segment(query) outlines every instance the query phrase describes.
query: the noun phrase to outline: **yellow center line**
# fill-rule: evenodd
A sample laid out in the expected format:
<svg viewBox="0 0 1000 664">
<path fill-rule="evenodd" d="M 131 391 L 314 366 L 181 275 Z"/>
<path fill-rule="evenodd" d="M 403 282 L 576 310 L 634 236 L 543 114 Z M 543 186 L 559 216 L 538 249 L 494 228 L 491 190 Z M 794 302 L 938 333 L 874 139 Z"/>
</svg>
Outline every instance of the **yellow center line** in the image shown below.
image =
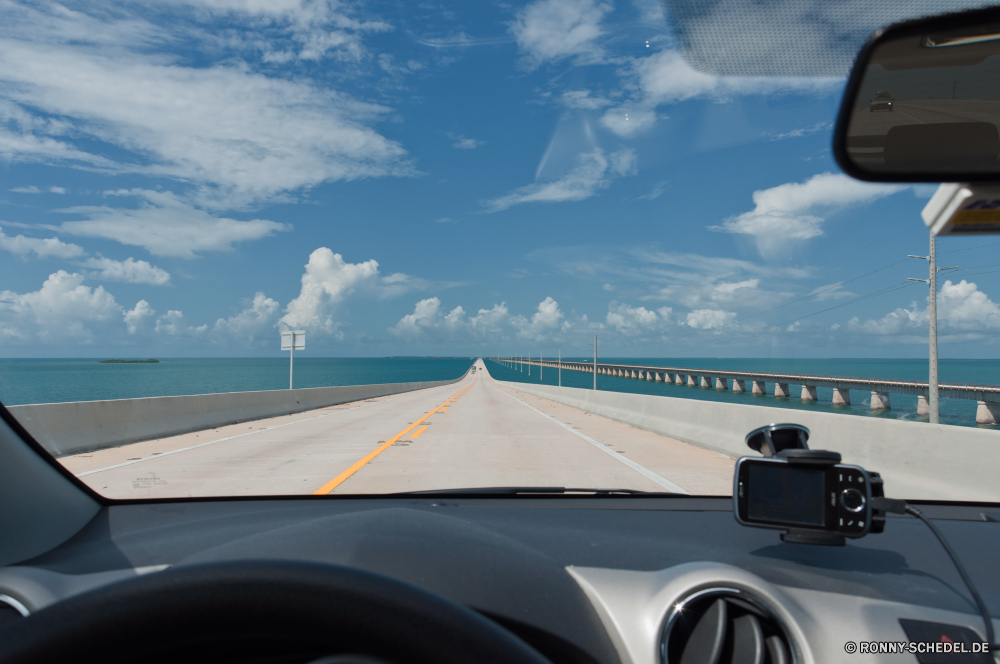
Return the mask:
<svg viewBox="0 0 1000 664">
<path fill-rule="evenodd" d="M 426 426 L 422 426 L 413 432 L 409 438 L 414 439 L 420 436 L 424 431 L 428 429 L 428 427 Z"/>
<path fill-rule="evenodd" d="M 447 404 L 461 395 L 475 384 L 474 382 L 450 399 L 446 401 L 374 450 L 317 490 L 313 495 L 327 495 L 358 471 L 365 465 L 423 422 L 432 415 L 440 410 Z"/>
</svg>

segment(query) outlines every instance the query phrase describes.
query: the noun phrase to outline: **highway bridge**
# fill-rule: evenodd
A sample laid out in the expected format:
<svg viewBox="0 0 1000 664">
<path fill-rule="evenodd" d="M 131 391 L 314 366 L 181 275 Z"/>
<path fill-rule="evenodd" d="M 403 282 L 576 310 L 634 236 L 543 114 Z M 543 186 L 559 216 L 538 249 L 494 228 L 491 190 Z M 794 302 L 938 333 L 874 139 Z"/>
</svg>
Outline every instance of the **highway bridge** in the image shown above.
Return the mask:
<svg viewBox="0 0 1000 664">
<path fill-rule="evenodd" d="M 792 398 L 791 384 L 801 386 L 800 397 L 802 401 L 818 401 L 817 387 L 833 388 L 832 403 L 836 405 L 849 405 L 851 401 L 850 390 L 859 390 L 871 395 L 870 406 L 871 410 L 887 410 L 891 408 L 890 393 L 918 395 L 917 415 L 928 415 L 928 382 L 795 374 L 729 371 L 670 367 L 563 361 L 552 361 L 495 357 L 490 359 L 512 366 L 534 366 L 583 372 L 614 376 L 643 380 L 742 392 L 748 391 L 762 395 L 768 394 L 767 383 L 771 383 L 774 397 Z M 976 424 L 1000 424 L 1000 386 L 940 383 L 939 388 L 940 397 L 977 401 Z"/>
<path fill-rule="evenodd" d="M 477 370 L 450 384 L 210 428 L 62 456 L 59 461 L 102 495 L 121 499 L 193 496 L 316 494 L 320 495 L 363 494 L 487 487 L 552 487 L 730 495 L 734 462 L 732 457 L 519 391 L 492 380 L 481 361 L 476 362 Z"/>
</svg>

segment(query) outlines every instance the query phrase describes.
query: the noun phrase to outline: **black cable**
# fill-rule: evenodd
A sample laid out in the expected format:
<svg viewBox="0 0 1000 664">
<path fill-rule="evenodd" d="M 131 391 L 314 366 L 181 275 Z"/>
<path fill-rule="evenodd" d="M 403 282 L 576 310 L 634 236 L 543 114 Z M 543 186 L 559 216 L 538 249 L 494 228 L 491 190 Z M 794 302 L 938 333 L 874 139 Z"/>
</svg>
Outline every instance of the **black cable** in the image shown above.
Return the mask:
<svg viewBox="0 0 1000 664">
<path fill-rule="evenodd" d="M 957 555 L 937 527 L 917 508 L 899 501 L 892 501 L 905 504 L 905 512 L 919 518 L 935 535 L 951 559 L 960 575 L 970 592 L 984 620 L 986 631 L 986 638 L 991 650 L 1000 650 L 1000 646 L 994 642 L 994 633 L 992 619 L 985 604 Z"/>
<path fill-rule="evenodd" d="M 764 314 L 819 295 L 849 283 L 853 282 L 907 261 L 912 259 L 908 258 L 883 267 L 882 267 L 849 280 L 836 283 L 821 290 L 815 291 L 803 297 L 790 301 L 767 310 L 748 315 L 734 321 L 728 325 L 734 325 L 745 320 Z"/>
<path fill-rule="evenodd" d="M 911 282 L 907 281 L 898 283 L 880 290 L 834 306 L 793 319 L 774 324 L 758 330 L 728 337 L 709 342 L 705 345 L 712 345 L 759 334 L 787 324 L 791 323 L 823 313 L 891 292 L 912 286 L 915 282 Z"/>
<path fill-rule="evenodd" d="M 938 252 L 938 255 L 947 254 L 966 251 L 974 249 L 982 248 L 987 247 L 996 246 L 1000 243 L 993 243 L 991 244 L 981 245 L 960 249 L 951 250 L 943 252 Z"/>
</svg>

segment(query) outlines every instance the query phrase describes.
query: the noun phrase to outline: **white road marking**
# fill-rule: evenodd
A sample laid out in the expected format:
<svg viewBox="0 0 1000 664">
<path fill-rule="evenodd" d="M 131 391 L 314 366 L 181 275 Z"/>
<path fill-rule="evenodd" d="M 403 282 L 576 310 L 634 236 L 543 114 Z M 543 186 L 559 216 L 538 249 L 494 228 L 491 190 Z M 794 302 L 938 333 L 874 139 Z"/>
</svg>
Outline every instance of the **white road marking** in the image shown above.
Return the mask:
<svg viewBox="0 0 1000 664">
<path fill-rule="evenodd" d="M 499 391 L 537 413 L 561 426 L 572 433 L 592 444 L 612 457 L 630 467 L 671 492 L 688 495 L 692 495 L 677 485 L 651 471 L 637 463 L 611 450 L 606 446 L 580 432 L 568 425 L 540 411 L 503 390 L 497 388 Z"/>
<path fill-rule="evenodd" d="M 341 410 L 306 419 L 274 426 L 207 442 L 197 445 L 183 448 L 164 453 L 129 461 L 99 469 L 92 470 L 75 475 L 81 477 L 155 459 L 159 459 L 166 456 L 207 446 L 268 431 L 298 424 L 358 409 L 376 405 L 400 398 L 401 395 L 393 398 Z"/>
</svg>

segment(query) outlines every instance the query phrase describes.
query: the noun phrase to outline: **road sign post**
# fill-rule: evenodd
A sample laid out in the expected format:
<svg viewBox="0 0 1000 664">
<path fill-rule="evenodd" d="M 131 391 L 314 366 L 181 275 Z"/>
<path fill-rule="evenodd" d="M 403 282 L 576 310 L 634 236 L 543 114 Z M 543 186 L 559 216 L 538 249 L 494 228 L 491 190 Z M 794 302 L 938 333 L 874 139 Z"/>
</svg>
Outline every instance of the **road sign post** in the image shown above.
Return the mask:
<svg viewBox="0 0 1000 664">
<path fill-rule="evenodd" d="M 281 351 L 288 350 L 290 352 L 289 390 L 293 389 L 293 370 L 294 350 L 305 350 L 305 331 L 299 330 L 297 331 L 285 331 L 281 332 Z"/>
</svg>

